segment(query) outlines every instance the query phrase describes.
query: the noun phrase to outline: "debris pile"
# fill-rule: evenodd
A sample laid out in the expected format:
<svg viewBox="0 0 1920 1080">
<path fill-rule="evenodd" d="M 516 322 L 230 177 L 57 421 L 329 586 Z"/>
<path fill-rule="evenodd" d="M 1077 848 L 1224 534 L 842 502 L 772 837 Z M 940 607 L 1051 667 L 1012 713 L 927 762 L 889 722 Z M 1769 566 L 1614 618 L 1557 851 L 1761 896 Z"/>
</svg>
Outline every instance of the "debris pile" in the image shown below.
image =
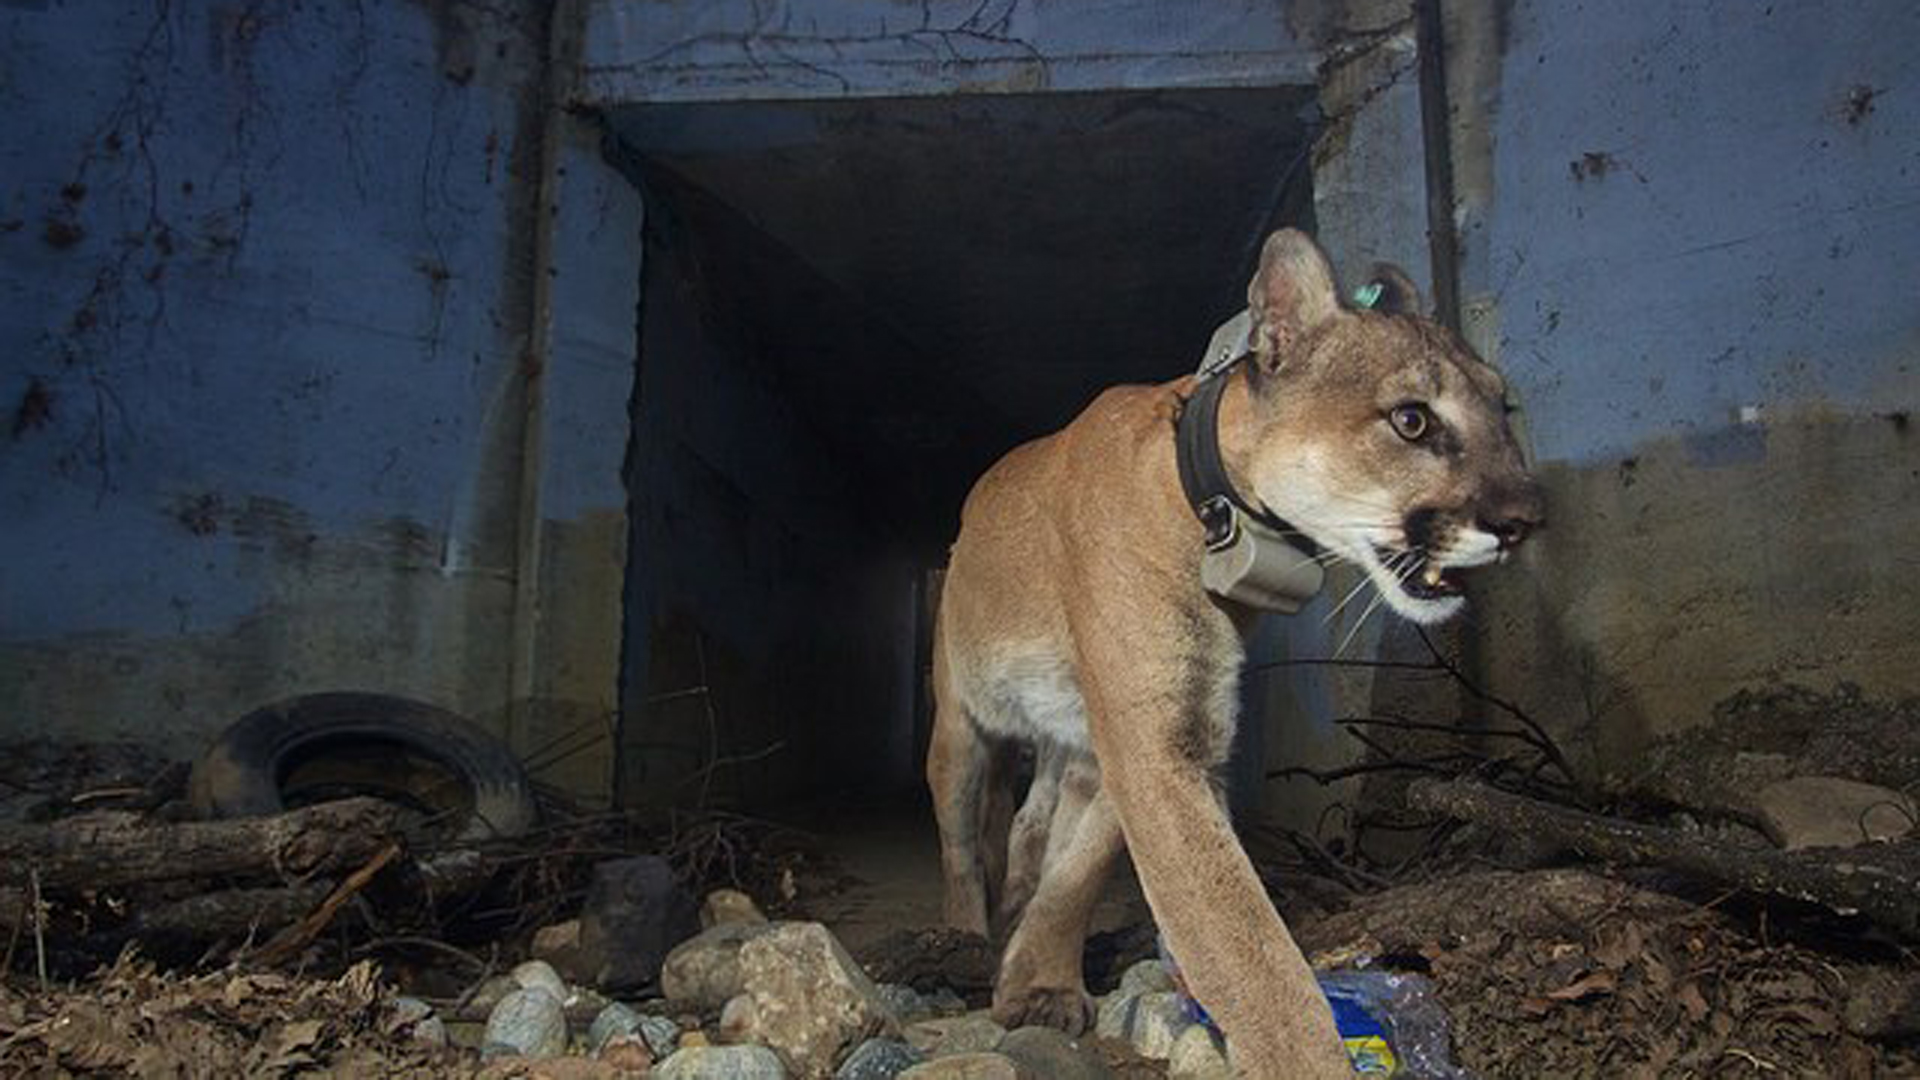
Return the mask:
<svg viewBox="0 0 1920 1080">
<path fill-rule="evenodd" d="M 1597 1075 L 1631 1077 L 1758 1075 L 1857 1077 L 1911 1074 L 1920 1064 L 1910 1040 L 1920 1032 L 1920 966 L 1891 948 L 1882 956 L 1851 958 L 1784 936 L 1784 927 L 1751 926 L 1730 911 L 1578 868 L 1531 871 L 1477 871 L 1426 884 L 1399 887 L 1359 900 L 1351 910 L 1301 928 L 1300 940 L 1316 963 L 1352 963 L 1357 957 L 1425 970 L 1450 1017 L 1457 1061 L 1487 1076 Z"/>
<path fill-rule="evenodd" d="M 0 1075 L 286 1076 L 324 1066 L 342 1075 L 427 1075 L 454 1062 L 451 1053 L 417 1042 L 408 1030 L 415 1021 L 384 996 L 373 965 L 360 963 L 335 980 L 299 978 L 271 972 L 220 972 L 197 975 L 161 974 L 150 962 L 127 957 L 78 988 L 31 993 L 0 982 Z"/>
</svg>

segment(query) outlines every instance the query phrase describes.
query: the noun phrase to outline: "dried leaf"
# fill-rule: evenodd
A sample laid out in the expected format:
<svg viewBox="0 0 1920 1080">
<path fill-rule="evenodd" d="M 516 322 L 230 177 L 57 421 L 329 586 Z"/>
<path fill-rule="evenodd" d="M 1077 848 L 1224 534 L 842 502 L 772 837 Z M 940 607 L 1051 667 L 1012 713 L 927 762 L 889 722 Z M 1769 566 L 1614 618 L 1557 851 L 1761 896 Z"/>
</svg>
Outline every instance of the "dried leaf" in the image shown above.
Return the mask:
<svg viewBox="0 0 1920 1080">
<path fill-rule="evenodd" d="M 1703 1020 L 1710 1010 L 1710 1006 L 1695 983 L 1690 981 L 1683 984 L 1675 994 L 1675 998 L 1687 1015 L 1689 1021 L 1696 1024 Z"/>
<path fill-rule="evenodd" d="M 1617 984 L 1615 978 L 1610 972 L 1598 971 L 1589 974 L 1562 988 L 1549 992 L 1546 996 L 1554 1001 L 1570 1002 L 1611 993 Z"/>
</svg>

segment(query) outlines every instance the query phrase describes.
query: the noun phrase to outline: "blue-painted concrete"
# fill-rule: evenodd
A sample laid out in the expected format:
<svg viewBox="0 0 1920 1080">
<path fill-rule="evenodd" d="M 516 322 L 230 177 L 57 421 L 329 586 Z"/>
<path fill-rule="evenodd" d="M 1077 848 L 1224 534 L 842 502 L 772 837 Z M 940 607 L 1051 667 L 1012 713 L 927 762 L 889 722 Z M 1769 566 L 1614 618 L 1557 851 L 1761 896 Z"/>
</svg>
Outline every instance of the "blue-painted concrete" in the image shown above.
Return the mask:
<svg viewBox="0 0 1920 1080">
<path fill-rule="evenodd" d="M 635 303 L 641 273 L 643 205 L 637 188 L 601 160 L 597 128 L 582 125 L 561 152 L 551 238 L 555 278 L 548 320 L 549 349 L 543 384 L 540 514 L 547 519 L 568 521 L 611 512 L 624 513 L 628 497 L 623 471 L 635 369 L 639 315 Z"/>
<path fill-rule="evenodd" d="M 1510 9 L 1493 140 L 1495 178 L 1485 262 L 1465 268 L 1470 290 L 1491 294 L 1500 304 L 1499 359 L 1522 393 L 1536 450 L 1543 460 L 1590 461 L 1625 452 L 1645 440 L 1732 426 L 1742 405 L 1779 413 L 1811 408 L 1874 413 L 1912 408 L 1920 397 L 1920 302 L 1920 76 L 1911 60 L 1920 43 L 1920 6 L 1899 0 L 1653 5 L 1520 0 Z M 1751 438 L 1702 443 L 1702 464 L 1753 453 Z"/>
<path fill-rule="evenodd" d="M 1295 27 L 1296 10 L 1282 0 L 1110 0 L 1094 6 L 1027 0 L 937 0 L 877 3 L 866 0 L 731 0 L 690 4 L 673 0 L 589 0 L 581 93 L 593 103 L 678 102 L 974 93 L 1284 85 L 1311 82 L 1318 54 L 1304 42 L 1316 27 Z"/>
<path fill-rule="evenodd" d="M 214 5 L 165 3 L 14 5 L 0 11 L 0 178 L 0 417 L 11 421 L 0 456 L 0 512 L 7 524 L 0 580 L 0 636 L 24 641 L 80 632 L 176 633 L 216 627 L 253 611 L 288 560 L 243 533 L 250 507 L 273 518 L 277 544 L 409 521 L 433 538 L 475 527 L 487 427 L 512 413 L 518 375 L 509 276 L 518 113 L 538 58 L 512 9 L 349 3 Z M 447 541 L 480 549 L 483 537 L 451 535 Z"/>
</svg>

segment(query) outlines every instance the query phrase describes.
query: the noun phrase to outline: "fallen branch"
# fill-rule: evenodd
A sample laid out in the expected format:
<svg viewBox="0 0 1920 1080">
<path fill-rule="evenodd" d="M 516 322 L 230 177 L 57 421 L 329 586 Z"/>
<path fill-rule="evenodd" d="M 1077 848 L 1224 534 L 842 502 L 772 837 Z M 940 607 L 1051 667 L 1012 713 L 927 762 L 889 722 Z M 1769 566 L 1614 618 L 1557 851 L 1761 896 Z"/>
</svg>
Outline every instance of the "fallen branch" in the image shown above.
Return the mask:
<svg viewBox="0 0 1920 1080">
<path fill-rule="evenodd" d="M 331 893 L 334 882 L 323 879 L 290 886 L 229 889 L 188 897 L 138 912 L 130 922 L 131 937 L 141 938 L 153 935 L 177 935 L 202 940 L 271 932 L 298 920 Z"/>
<path fill-rule="evenodd" d="M 0 885 L 24 886 L 36 873 L 41 891 L 107 888 L 144 882 L 269 873 L 289 880 L 359 866 L 401 834 L 399 807 L 372 798 L 356 798 L 314 806 L 266 817 L 207 822 L 154 823 L 126 813 L 87 815 L 44 825 L 0 826 Z"/>
<path fill-rule="evenodd" d="M 1655 864 L 1695 874 L 1744 889 L 1817 903 L 1842 914 L 1858 914 L 1910 940 L 1920 940 L 1920 844 L 1880 844 L 1847 848 L 1786 851 L 1729 847 L 1690 833 L 1611 818 L 1514 795 L 1469 779 L 1447 781 L 1415 780 L 1408 792 L 1410 804 L 1504 832 L 1554 841 L 1591 858 L 1623 864 Z"/>
<path fill-rule="evenodd" d="M 398 842 L 389 842 L 364 865 L 351 874 L 323 900 L 318 907 L 298 923 L 282 932 L 259 951 L 255 958 L 259 963 L 271 966 L 288 958 L 313 941 L 330 922 L 339 908 L 369 882 L 382 869 L 400 855 L 402 848 Z"/>
</svg>

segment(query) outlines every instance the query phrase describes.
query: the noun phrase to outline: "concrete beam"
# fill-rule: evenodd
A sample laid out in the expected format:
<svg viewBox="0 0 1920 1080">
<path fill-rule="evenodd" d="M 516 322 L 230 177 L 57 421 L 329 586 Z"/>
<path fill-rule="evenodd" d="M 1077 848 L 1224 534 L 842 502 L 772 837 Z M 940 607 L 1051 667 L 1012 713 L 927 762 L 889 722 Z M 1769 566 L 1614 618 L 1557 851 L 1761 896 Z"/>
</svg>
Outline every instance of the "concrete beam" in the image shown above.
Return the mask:
<svg viewBox="0 0 1920 1080">
<path fill-rule="evenodd" d="M 561 87 L 578 10 L 563 2 L 554 17 L 556 70 L 543 137 L 529 337 L 522 361 L 524 388 L 507 739 L 541 777 L 587 802 L 611 801 L 624 615 L 622 602 L 628 543 L 628 501 L 622 469 L 631 429 L 630 408 L 635 370 L 644 206 L 638 191 L 602 154 L 602 128 L 563 109 Z"/>
<path fill-rule="evenodd" d="M 1043 4 L 1032 0 L 925 0 L 917 4 L 875 4 L 852 0 L 722 0 L 694 4 L 656 0 L 588 0 L 577 102 L 595 107 L 650 103 L 1218 87 L 1301 85 L 1313 82 L 1317 52 L 1296 35 L 1283 0 L 1114 0 L 1098 5 Z"/>
</svg>

